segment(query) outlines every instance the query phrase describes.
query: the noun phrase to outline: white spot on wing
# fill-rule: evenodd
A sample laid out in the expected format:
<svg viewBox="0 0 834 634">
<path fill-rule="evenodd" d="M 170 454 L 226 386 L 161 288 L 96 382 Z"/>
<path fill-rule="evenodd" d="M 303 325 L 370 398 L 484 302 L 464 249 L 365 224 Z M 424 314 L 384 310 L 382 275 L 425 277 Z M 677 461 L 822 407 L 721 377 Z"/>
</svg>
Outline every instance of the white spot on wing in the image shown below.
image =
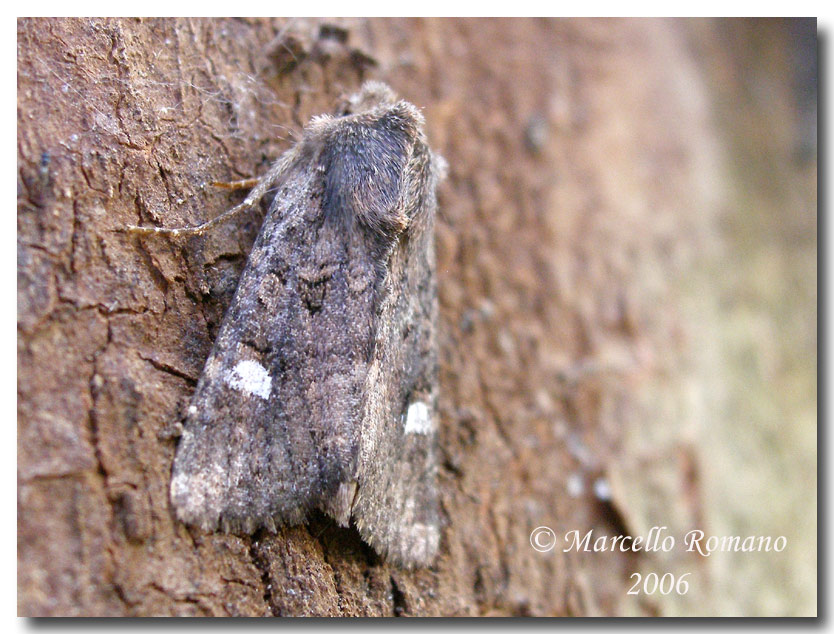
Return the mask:
<svg viewBox="0 0 834 634">
<path fill-rule="evenodd" d="M 410 433 L 427 434 L 433 432 L 433 427 L 428 408 L 426 404 L 420 401 L 416 401 L 410 405 L 407 411 L 405 426 L 405 433 Z"/>
<path fill-rule="evenodd" d="M 263 399 L 268 399 L 271 391 L 272 378 L 264 367 L 254 360 L 245 360 L 237 363 L 231 374 L 227 379 L 228 384 L 233 388 L 246 393 L 258 396 Z"/>
</svg>

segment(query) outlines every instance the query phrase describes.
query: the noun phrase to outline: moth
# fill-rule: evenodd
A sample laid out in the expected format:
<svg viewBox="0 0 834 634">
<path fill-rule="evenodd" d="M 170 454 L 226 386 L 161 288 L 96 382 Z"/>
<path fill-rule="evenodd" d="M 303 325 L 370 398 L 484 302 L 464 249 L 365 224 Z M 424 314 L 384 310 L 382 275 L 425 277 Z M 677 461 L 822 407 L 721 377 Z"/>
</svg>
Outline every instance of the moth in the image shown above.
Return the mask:
<svg viewBox="0 0 834 634">
<path fill-rule="evenodd" d="M 302 523 L 317 508 L 343 526 L 354 525 L 365 542 L 391 563 L 405 567 L 429 566 L 435 556 L 440 538 L 434 448 L 438 420 L 436 335 L 437 301 L 433 231 L 436 209 L 436 185 L 444 170 L 444 161 L 427 146 L 422 114 L 380 82 L 368 82 L 333 115 L 317 116 L 305 128 L 301 140 L 282 156 L 239 208 L 250 206 L 271 187 L 275 194 L 190 403 L 173 465 L 170 500 L 180 520 L 208 531 L 251 532 Z"/>
</svg>

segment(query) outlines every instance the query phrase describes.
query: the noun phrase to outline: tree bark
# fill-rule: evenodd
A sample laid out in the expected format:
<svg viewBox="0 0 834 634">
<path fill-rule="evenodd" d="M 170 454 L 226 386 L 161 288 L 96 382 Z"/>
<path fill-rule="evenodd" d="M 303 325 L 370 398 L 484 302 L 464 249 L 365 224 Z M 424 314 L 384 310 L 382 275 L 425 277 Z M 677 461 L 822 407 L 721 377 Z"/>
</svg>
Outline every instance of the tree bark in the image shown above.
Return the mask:
<svg viewBox="0 0 834 634">
<path fill-rule="evenodd" d="M 20 615 L 588 615 L 692 613 L 708 594 L 707 561 L 688 552 L 669 557 L 616 552 L 534 551 L 529 536 L 536 526 L 598 535 L 645 534 L 657 524 L 678 538 L 704 518 L 699 404 L 709 371 L 700 346 L 710 338 L 709 322 L 694 318 L 683 292 L 707 256 L 715 256 L 725 175 L 710 109 L 710 87 L 688 44 L 693 31 L 672 20 L 269 20 L 23 19 L 18 22 L 18 602 Z M 440 304 L 440 385 L 439 480 L 443 525 L 439 558 L 431 569 L 407 572 L 385 564 L 350 530 L 318 517 L 301 527 L 247 536 L 202 533 L 175 520 L 167 497 L 177 429 L 263 217 L 264 207 L 197 238 L 135 237 L 118 231 L 130 223 L 174 227 L 199 224 L 241 201 L 242 195 L 204 185 L 256 176 L 296 140 L 303 125 L 369 78 L 381 79 L 424 111 L 430 143 L 450 163 L 449 178 L 440 186 L 437 240 Z M 627 597 L 631 572 L 693 572 L 686 597 Z"/>
</svg>

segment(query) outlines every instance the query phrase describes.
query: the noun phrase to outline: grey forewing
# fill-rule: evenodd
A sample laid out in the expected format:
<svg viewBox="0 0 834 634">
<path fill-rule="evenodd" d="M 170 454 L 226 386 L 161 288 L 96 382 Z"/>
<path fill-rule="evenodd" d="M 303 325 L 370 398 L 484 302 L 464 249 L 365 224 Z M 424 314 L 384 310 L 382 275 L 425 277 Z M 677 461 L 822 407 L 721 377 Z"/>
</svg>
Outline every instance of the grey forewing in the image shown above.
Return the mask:
<svg viewBox="0 0 834 634">
<path fill-rule="evenodd" d="M 357 162 L 357 157 L 380 162 L 371 133 L 362 133 L 360 123 L 345 130 L 345 140 L 332 144 L 344 153 L 334 153 L 328 145 L 318 155 L 307 152 L 303 159 L 326 166 L 311 173 L 307 164 L 290 166 L 296 173 L 277 194 L 256 242 L 191 403 L 196 410 L 180 445 L 174 467 L 174 481 L 190 478 L 188 485 L 174 488 L 174 500 L 184 518 L 213 528 L 220 521 L 232 530 L 252 530 L 273 520 L 296 522 L 336 493 L 340 483 L 355 480 L 366 373 L 374 346 L 379 297 L 386 272 L 384 262 L 395 240 L 359 222 L 354 208 L 347 207 L 356 190 L 364 188 L 371 169 Z M 383 200 L 374 211 L 378 218 L 387 211 L 380 204 L 394 207 L 401 176 L 392 173 L 403 168 L 404 160 L 383 170 L 385 182 L 373 192 Z M 240 363 L 257 364 L 265 373 L 260 385 L 269 382 L 268 395 L 252 390 L 236 372 Z M 342 169 L 337 182 L 331 178 L 334 167 Z M 344 163 L 354 165 L 350 173 Z"/>
<path fill-rule="evenodd" d="M 433 447 L 437 417 L 435 322 L 437 315 L 433 233 L 437 173 L 421 130 L 422 117 L 412 105 L 397 100 L 386 86 L 370 83 L 353 99 L 364 110 L 344 117 L 313 119 L 302 140 L 272 171 L 280 184 L 194 394 L 173 469 L 171 497 L 180 519 L 210 529 L 246 531 L 302 522 L 312 508 L 322 508 L 343 525 L 352 517 L 363 538 L 390 561 L 407 566 L 427 565 L 435 556 L 439 535 Z M 419 412 L 412 424 L 409 411 Z"/>
</svg>

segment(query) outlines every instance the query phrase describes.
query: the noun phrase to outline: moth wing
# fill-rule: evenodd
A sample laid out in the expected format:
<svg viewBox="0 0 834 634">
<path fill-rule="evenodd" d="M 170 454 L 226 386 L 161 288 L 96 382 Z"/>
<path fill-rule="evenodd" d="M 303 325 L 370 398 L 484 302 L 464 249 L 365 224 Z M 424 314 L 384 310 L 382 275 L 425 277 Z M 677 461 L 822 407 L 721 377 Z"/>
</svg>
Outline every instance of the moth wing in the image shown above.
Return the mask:
<svg viewBox="0 0 834 634">
<path fill-rule="evenodd" d="M 435 209 L 436 164 L 427 147 L 420 140 L 412 154 L 405 180 L 405 206 L 409 224 L 389 262 L 386 292 L 380 309 L 381 315 L 374 357 L 368 373 L 358 476 L 358 492 L 351 512 L 362 538 L 390 561 L 408 567 L 429 565 L 435 557 L 440 535 L 436 483 L 435 438 L 437 431 L 437 368 L 436 345 L 437 300 L 433 232 Z"/>
<path fill-rule="evenodd" d="M 373 297 L 374 335 L 362 396 L 360 446 L 355 480 L 343 484 L 323 507 L 342 524 L 348 512 L 364 540 L 390 561 L 409 567 L 430 564 L 436 553 L 439 537 L 434 450 L 436 422 L 436 360 L 435 327 L 437 314 L 433 232 L 435 208 L 436 167 L 422 135 L 423 118 L 412 105 L 375 94 L 373 86 L 356 100 L 365 104 L 378 98 L 382 103 L 332 129 L 328 138 L 325 202 L 327 212 L 357 220 L 353 234 L 364 234 L 380 274 Z"/>
<path fill-rule="evenodd" d="M 286 161 L 287 172 L 259 234 L 193 396 L 174 462 L 170 499 L 182 520 L 210 530 L 220 527 L 226 530 L 251 532 L 260 527 L 300 523 L 311 509 L 345 497 L 342 483 L 353 481 L 358 458 L 362 390 L 370 357 L 373 325 L 371 293 L 379 273 L 363 238 L 346 232 L 341 222 L 327 214 L 321 205 L 324 178 L 316 166 L 322 155 L 315 136 L 300 145 Z"/>
<path fill-rule="evenodd" d="M 435 557 L 440 537 L 436 487 L 436 466 L 434 450 L 438 419 L 435 394 L 430 388 L 428 376 L 435 372 L 434 354 L 426 350 L 423 358 L 416 361 L 418 367 L 411 366 L 412 390 L 387 383 L 388 395 L 372 399 L 368 404 L 368 418 L 363 436 L 358 479 L 359 485 L 352 512 L 356 526 L 364 540 L 390 561 L 408 567 L 429 565 Z M 392 371 L 388 361 L 398 360 L 399 354 L 383 357 L 384 363 L 372 364 L 369 379 L 386 383 L 381 374 Z M 431 338 L 433 333 L 424 330 L 422 337 Z"/>
</svg>

